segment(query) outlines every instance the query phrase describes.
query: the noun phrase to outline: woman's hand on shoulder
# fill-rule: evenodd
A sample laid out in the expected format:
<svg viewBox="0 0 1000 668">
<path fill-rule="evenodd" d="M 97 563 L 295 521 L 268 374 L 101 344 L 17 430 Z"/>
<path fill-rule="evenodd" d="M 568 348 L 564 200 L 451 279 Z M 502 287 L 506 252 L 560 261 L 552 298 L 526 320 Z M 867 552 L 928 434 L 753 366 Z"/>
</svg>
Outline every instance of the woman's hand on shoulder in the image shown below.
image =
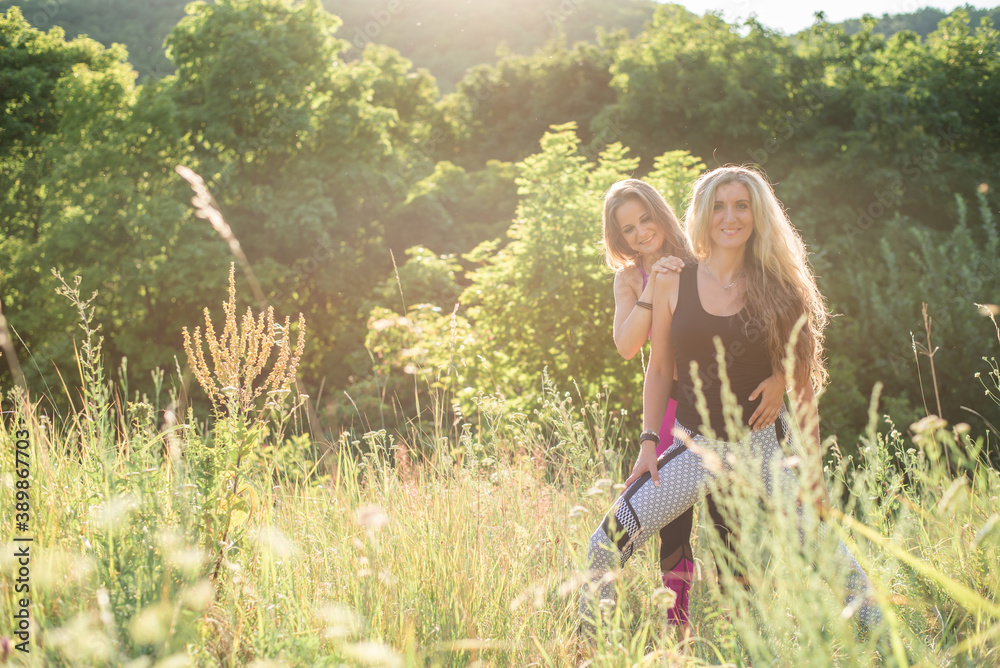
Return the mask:
<svg viewBox="0 0 1000 668">
<path fill-rule="evenodd" d="M 658 277 L 653 286 L 653 291 L 652 302 L 654 305 L 654 314 L 658 309 L 662 311 L 665 306 L 668 313 L 672 314 L 674 305 L 676 301 L 675 297 L 679 292 L 680 274 L 671 271 L 653 275 Z"/>
<path fill-rule="evenodd" d="M 652 267 L 651 276 L 655 276 L 659 274 L 680 273 L 685 266 L 684 260 L 672 255 L 657 260 Z"/>
</svg>

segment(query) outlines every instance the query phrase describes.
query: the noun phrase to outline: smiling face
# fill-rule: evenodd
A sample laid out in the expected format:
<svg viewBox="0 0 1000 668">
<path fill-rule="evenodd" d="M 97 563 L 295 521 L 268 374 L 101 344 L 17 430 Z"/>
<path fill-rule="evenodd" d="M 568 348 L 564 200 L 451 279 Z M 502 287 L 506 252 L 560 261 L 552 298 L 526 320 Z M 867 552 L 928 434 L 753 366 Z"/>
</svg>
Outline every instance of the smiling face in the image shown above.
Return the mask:
<svg viewBox="0 0 1000 668">
<path fill-rule="evenodd" d="M 652 217 L 648 209 L 643 201 L 634 197 L 626 200 L 618 207 L 615 213 L 615 218 L 623 238 L 631 249 L 640 254 L 657 253 L 661 251 L 664 241 L 664 235 L 662 230 Z"/>
<path fill-rule="evenodd" d="M 716 190 L 711 223 L 711 245 L 721 248 L 737 248 L 747 243 L 754 229 L 754 217 L 752 212 L 749 189 L 742 182 L 734 181 L 719 186 Z"/>
</svg>

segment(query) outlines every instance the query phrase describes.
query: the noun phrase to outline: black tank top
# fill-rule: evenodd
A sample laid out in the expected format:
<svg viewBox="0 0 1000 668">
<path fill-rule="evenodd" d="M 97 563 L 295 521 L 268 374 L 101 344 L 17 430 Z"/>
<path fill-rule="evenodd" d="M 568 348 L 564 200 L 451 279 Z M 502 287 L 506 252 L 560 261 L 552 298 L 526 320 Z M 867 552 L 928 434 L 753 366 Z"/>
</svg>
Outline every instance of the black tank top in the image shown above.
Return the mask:
<svg viewBox="0 0 1000 668">
<path fill-rule="evenodd" d="M 717 316 L 707 313 L 701 304 L 697 284 L 698 264 L 690 263 L 683 268 L 679 280 L 679 295 L 672 321 L 672 334 L 677 366 L 679 394 L 676 418 L 679 423 L 696 432 L 701 432 L 702 419 L 696 408 L 696 396 L 690 370 L 691 361 L 697 361 L 703 393 L 707 402 L 711 427 L 719 438 L 728 438 L 722 408 L 720 371 L 714 339 L 720 338 L 725 352 L 725 369 L 732 391 L 742 408 L 742 422 L 745 426 L 760 401 L 759 397 L 752 402 L 747 399 L 760 383 L 774 373 L 766 344 L 766 338 L 761 326 L 752 320 L 746 308 L 734 316 Z"/>
</svg>

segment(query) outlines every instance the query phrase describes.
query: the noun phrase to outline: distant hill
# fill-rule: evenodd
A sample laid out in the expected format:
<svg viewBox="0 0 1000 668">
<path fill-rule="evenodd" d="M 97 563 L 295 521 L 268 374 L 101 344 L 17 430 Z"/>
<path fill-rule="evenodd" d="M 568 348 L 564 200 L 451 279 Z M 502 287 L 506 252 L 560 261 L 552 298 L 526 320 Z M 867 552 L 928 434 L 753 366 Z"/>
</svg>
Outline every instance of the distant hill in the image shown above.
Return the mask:
<svg viewBox="0 0 1000 668">
<path fill-rule="evenodd" d="M 632 35 L 638 34 L 659 3 L 652 0 L 409 0 L 321 0 L 327 10 L 341 17 L 344 23 L 338 35 L 357 48 L 370 41 L 388 44 L 435 76 L 442 91 L 449 92 L 471 66 L 496 63 L 498 48 L 517 54 L 530 54 L 562 31 L 568 43 L 594 40 L 599 27 L 609 32 L 624 29 Z M 167 75 L 174 70 L 164 53 L 163 40 L 184 14 L 185 0 L 79 0 L 56 2 L 49 0 L 0 0 L 0 12 L 19 5 L 30 24 L 42 30 L 61 25 L 70 39 L 83 33 L 106 45 L 119 41 L 128 48 L 130 61 L 141 78 Z M 939 9 L 925 8 L 914 12 L 882 16 L 875 30 L 888 36 L 905 29 L 926 37 L 947 14 Z M 986 15 L 1000 27 L 1000 7 L 982 10 L 966 6 L 974 26 Z M 860 18 L 841 23 L 849 35 L 861 30 Z"/>
<path fill-rule="evenodd" d="M 496 62 L 497 48 L 503 43 L 511 53 L 530 54 L 562 30 L 568 42 L 593 41 L 598 27 L 613 31 L 624 28 L 633 36 L 639 32 L 658 4 L 652 0 L 617 0 L 613 3 L 598 0 L 420 0 L 324 0 L 324 6 L 345 21 L 341 36 L 356 44 L 364 44 L 366 40 L 382 42 L 395 48 L 417 65 L 432 71 L 443 89 L 448 89 L 461 78 L 467 69 L 476 65 Z"/>
<path fill-rule="evenodd" d="M 635 35 L 652 14 L 657 4 L 654 0 L 617 0 L 613 3 L 596 0 L 378 0 L 323 0 L 324 8 L 341 17 L 345 23 L 337 35 L 360 47 L 370 40 L 393 46 L 418 66 L 431 70 L 443 90 L 450 90 L 468 68 L 479 64 L 496 62 L 497 49 L 503 43 L 513 53 L 529 54 L 562 30 L 569 42 L 594 39 L 598 25 L 610 31 L 623 28 Z M 56 3 L 51 0 L 0 0 L 0 12 L 19 5 L 30 24 L 42 30 L 61 25 L 69 39 L 83 33 L 106 45 L 119 41 L 128 47 L 130 61 L 141 77 L 157 77 L 174 71 L 164 53 L 163 40 L 184 14 L 185 0 L 76 0 Z"/>
<path fill-rule="evenodd" d="M 163 42 L 167 35 L 185 14 L 184 8 L 189 0 L 78 0 L 59 2 L 48 0 L 0 0 L 0 12 L 6 12 L 11 6 L 19 6 L 26 19 L 34 28 L 47 31 L 56 26 L 63 27 L 68 39 L 84 34 L 103 44 L 122 43 L 128 48 L 130 62 L 141 78 L 148 76 L 159 77 L 173 72 L 173 65 L 165 56 Z"/>
<path fill-rule="evenodd" d="M 875 31 L 888 37 L 896 33 L 904 31 L 911 31 L 923 37 L 927 36 L 936 29 L 939 22 L 950 13 L 936 8 L 927 7 L 910 13 L 898 14 L 884 14 L 878 21 L 875 27 Z M 966 4 L 965 8 L 970 18 L 970 25 L 974 27 L 979 25 L 981 18 L 987 17 L 992 20 L 994 27 L 1000 27 L 1000 6 L 989 9 L 978 9 Z M 860 31 L 862 24 L 860 19 L 850 19 L 841 24 L 847 34 L 854 34 Z"/>
</svg>

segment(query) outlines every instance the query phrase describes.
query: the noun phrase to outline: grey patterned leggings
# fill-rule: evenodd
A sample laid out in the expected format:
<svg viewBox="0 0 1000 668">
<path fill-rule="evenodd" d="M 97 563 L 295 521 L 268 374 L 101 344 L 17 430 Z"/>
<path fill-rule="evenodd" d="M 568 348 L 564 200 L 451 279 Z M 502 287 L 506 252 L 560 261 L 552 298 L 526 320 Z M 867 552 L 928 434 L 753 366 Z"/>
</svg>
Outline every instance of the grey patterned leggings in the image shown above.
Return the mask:
<svg viewBox="0 0 1000 668">
<path fill-rule="evenodd" d="M 772 497 L 776 477 L 781 497 L 795 499 L 798 488 L 798 480 L 793 468 L 777 466 L 782 455 L 779 433 L 792 434 L 784 410 L 778 422 L 770 428 L 752 432 L 736 443 L 708 439 L 693 433 L 677 422 L 676 426 L 686 432 L 700 454 L 675 439 L 675 447 L 660 457 L 658 464 L 660 483 L 658 487 L 652 484 L 649 472 L 634 482 L 620 498 L 590 539 L 587 563 L 590 579 L 581 589 L 580 614 L 582 632 L 592 636 L 595 599 L 615 601 L 615 583 L 604 576 L 616 568 L 622 567 L 640 545 L 696 502 L 711 484 L 713 489 L 724 489 L 728 475 L 713 475 L 710 471 L 730 466 L 726 463 L 732 455 L 752 465 L 754 473 L 759 471 L 766 495 Z M 871 598 L 871 583 L 841 540 L 836 550 L 836 558 L 846 571 L 847 605 L 856 600 L 857 620 L 864 629 L 874 628 L 881 620 L 881 613 Z M 819 535 L 829 535 L 830 527 L 821 523 Z"/>
</svg>

